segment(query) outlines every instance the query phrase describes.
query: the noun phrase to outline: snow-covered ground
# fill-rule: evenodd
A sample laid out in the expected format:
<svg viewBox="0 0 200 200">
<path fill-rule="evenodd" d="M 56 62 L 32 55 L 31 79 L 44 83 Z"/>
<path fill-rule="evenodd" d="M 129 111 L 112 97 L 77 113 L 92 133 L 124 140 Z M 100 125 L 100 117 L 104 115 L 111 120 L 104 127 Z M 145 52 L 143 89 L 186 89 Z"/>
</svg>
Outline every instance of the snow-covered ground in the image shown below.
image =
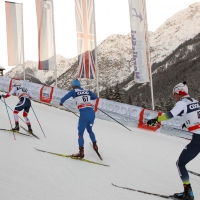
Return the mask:
<svg viewBox="0 0 200 200">
<path fill-rule="evenodd" d="M 183 190 L 181 181 L 179 177 L 175 163 L 182 150 L 189 141 L 184 139 L 132 128 L 131 132 L 118 124 L 97 119 L 94 125 L 94 129 L 98 142 L 99 150 L 104 159 L 103 163 L 111 165 L 106 167 L 83 162 L 36 151 L 33 147 L 55 152 L 69 154 L 78 152 L 77 135 L 77 124 L 78 118 L 71 113 L 56 108 L 33 102 L 31 102 L 46 135 L 45 138 L 31 109 L 30 112 L 30 118 L 34 132 L 42 139 L 38 139 L 17 135 L 15 141 L 11 132 L 0 131 L 0 199 L 5 200 L 112 200 L 154 200 L 162 198 L 121 189 L 112 186 L 111 183 L 162 194 L 169 195 Z M 86 131 L 85 133 L 85 159 L 101 162 L 89 144 L 90 139 Z M 0 101 L 0 128 L 10 128 L 6 110 L 2 101 Z M 190 175 L 191 182 L 194 192 L 196 200 L 200 200 L 200 177 Z M 187 169 L 200 173 L 200 155 L 187 165 Z M 12 109 L 13 109 L 18 100 L 16 97 L 11 97 L 5 100 Z M 10 115 L 13 123 L 13 116 L 11 111 Z M 23 113 L 20 113 L 21 118 Z"/>
</svg>

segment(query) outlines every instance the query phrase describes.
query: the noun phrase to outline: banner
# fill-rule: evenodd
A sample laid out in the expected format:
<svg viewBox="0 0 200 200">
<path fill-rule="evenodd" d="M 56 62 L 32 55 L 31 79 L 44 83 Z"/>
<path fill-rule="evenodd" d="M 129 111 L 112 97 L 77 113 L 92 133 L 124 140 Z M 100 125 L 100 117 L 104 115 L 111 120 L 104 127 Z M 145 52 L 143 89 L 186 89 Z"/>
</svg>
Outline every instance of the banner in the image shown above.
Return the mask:
<svg viewBox="0 0 200 200">
<path fill-rule="evenodd" d="M 36 11 L 37 15 L 38 33 L 38 50 L 39 58 L 38 69 L 41 70 L 54 70 L 56 66 L 55 46 L 54 41 L 54 32 L 53 5 L 53 0 L 36 0 Z"/>
<path fill-rule="evenodd" d="M 93 0 L 75 0 L 75 10 L 76 20 L 77 38 L 78 58 L 78 78 L 84 78 L 93 79 L 96 77 L 95 54 L 95 40 L 94 19 L 94 9 Z"/>
<path fill-rule="evenodd" d="M 130 21 L 131 27 L 132 47 L 133 59 L 133 63 L 135 75 L 135 81 L 138 83 L 150 82 L 150 67 L 149 54 L 148 33 L 147 26 L 146 9 L 145 0 L 129 0 Z"/>
<path fill-rule="evenodd" d="M 23 66 L 24 58 L 24 51 L 23 32 L 23 7 L 21 3 L 7 2 L 6 0 L 5 4 L 6 16 L 7 40 L 7 44 L 8 58 L 8 65 L 11 66 L 22 64 Z"/>
</svg>

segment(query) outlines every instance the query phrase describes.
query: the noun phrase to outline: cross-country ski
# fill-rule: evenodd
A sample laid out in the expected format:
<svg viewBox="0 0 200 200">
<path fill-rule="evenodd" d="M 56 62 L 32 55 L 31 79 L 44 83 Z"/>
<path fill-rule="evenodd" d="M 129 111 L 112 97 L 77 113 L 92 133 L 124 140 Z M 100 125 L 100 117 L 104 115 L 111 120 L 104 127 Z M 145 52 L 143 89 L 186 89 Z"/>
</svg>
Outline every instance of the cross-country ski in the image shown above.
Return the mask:
<svg viewBox="0 0 200 200">
<path fill-rule="evenodd" d="M 109 167 L 109 165 L 104 164 L 100 163 L 85 159 L 81 158 L 78 158 L 71 155 L 56 153 L 47 151 L 35 148 L 37 151 L 43 152 L 51 154 L 58 156 L 69 158 L 85 162 L 93 164 L 105 166 Z"/>
</svg>

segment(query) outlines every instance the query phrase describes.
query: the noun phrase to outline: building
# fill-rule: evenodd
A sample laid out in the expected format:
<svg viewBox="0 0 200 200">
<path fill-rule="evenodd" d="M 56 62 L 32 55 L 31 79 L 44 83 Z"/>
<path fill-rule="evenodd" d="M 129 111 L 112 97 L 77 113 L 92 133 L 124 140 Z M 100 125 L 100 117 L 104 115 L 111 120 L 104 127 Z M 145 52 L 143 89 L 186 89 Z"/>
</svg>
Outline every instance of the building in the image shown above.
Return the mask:
<svg viewBox="0 0 200 200">
<path fill-rule="evenodd" d="M 0 67 L 0 76 L 3 76 L 3 70 L 4 70 L 6 69 L 1 66 Z"/>
</svg>

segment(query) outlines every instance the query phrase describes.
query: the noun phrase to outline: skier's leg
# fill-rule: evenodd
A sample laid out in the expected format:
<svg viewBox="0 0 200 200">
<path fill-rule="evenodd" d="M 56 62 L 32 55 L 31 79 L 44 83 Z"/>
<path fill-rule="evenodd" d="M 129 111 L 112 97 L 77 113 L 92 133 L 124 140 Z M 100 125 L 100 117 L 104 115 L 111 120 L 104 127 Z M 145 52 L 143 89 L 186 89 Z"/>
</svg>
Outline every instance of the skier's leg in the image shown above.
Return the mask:
<svg viewBox="0 0 200 200">
<path fill-rule="evenodd" d="M 200 139 L 200 135 L 198 137 L 195 133 L 192 140 L 188 145 L 187 145 L 180 155 L 178 160 L 176 164 L 178 164 L 177 165 L 178 170 L 181 180 L 182 178 L 183 184 L 190 184 L 189 177 L 186 167 L 185 167 L 187 163 L 191 161 L 193 159 L 199 154 L 200 150 L 200 140 L 199 141 L 196 141 L 196 138 Z"/>
<path fill-rule="evenodd" d="M 83 136 L 86 126 L 87 125 L 85 121 L 81 120 L 81 119 L 80 117 L 78 124 L 78 141 L 79 147 L 84 147 L 84 140 Z"/>
<path fill-rule="evenodd" d="M 29 111 L 31 106 L 31 102 L 30 99 L 26 99 L 26 101 L 24 109 L 23 116 L 25 120 L 28 127 L 28 131 L 31 132 L 32 132 L 31 124 L 29 119 L 28 116 Z"/>
<path fill-rule="evenodd" d="M 17 105 L 15 107 L 14 111 L 13 111 L 15 123 L 15 128 L 12 129 L 15 131 L 19 131 L 19 122 L 18 113 L 22 110 L 24 109 L 25 102 L 25 98 L 21 98 Z"/>
</svg>

